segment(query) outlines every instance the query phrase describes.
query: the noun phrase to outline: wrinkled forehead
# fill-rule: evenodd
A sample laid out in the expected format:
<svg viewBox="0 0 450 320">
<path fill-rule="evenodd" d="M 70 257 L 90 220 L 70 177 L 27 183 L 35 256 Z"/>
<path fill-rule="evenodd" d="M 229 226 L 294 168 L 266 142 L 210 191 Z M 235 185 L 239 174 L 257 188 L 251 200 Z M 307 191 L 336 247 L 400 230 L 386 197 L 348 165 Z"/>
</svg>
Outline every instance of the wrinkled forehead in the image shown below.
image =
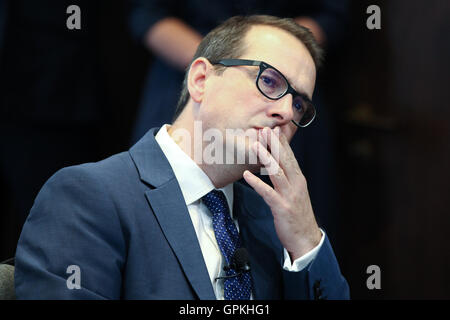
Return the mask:
<svg viewBox="0 0 450 320">
<path fill-rule="evenodd" d="M 297 91 L 302 92 L 311 97 L 314 90 L 316 71 L 314 62 L 306 46 L 298 39 L 293 35 L 284 30 L 275 27 L 258 25 L 250 28 L 244 39 L 244 46 L 245 50 L 242 59 L 261 60 L 275 67 L 287 78 L 290 83 Z"/>
</svg>

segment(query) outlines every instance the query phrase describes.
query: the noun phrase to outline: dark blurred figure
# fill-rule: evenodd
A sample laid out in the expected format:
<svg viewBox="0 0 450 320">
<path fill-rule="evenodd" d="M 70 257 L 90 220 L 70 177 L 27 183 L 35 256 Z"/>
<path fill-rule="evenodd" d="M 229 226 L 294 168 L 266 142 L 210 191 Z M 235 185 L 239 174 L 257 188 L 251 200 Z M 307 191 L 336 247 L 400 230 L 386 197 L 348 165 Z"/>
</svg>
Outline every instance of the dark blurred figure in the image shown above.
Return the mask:
<svg viewBox="0 0 450 320">
<path fill-rule="evenodd" d="M 325 47 L 328 55 L 341 43 L 344 36 L 347 18 L 347 1 L 291 1 L 287 0 L 271 1 L 242 0 L 224 1 L 219 0 L 203 1 L 199 0 L 179 1 L 133 0 L 130 21 L 132 31 L 136 39 L 156 55 L 150 67 L 133 134 L 133 143 L 141 138 L 148 129 L 172 122 L 184 75 L 184 71 L 190 62 L 202 37 L 221 22 L 234 15 L 265 14 L 293 18 L 300 24 L 310 29 L 320 44 Z M 317 119 L 305 130 L 300 130 L 290 144 L 308 181 L 311 198 L 319 223 L 325 228 L 333 243 L 337 242 L 335 238 L 338 217 L 335 178 L 333 124 L 324 96 L 317 94 L 312 99 L 318 111 Z M 321 88 L 321 77 L 319 73 L 315 92 L 326 92 L 326 88 Z"/>
<path fill-rule="evenodd" d="M 98 134 L 101 128 L 101 88 L 98 81 L 98 58 L 97 23 L 98 1 L 78 1 L 44 0 L 36 1 L 14 0 L 0 0 L 0 202 L 0 260 L 13 256 L 20 231 L 36 196 L 43 183 L 57 170 L 66 166 L 100 159 Z M 66 7 L 75 4 L 81 8 L 81 30 L 69 30 L 66 26 L 66 20 L 71 15 L 66 13 Z"/>
</svg>

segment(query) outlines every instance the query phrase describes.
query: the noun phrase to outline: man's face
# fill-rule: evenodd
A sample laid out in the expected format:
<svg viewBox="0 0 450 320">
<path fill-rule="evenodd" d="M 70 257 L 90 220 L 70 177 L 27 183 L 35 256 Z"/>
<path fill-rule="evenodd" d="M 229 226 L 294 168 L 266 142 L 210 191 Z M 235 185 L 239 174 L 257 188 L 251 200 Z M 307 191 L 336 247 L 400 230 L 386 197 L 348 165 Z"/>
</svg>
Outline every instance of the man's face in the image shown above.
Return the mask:
<svg viewBox="0 0 450 320">
<path fill-rule="evenodd" d="M 273 128 L 278 127 L 290 142 L 297 128 L 291 121 L 293 117 L 292 95 L 289 94 L 278 100 L 271 100 L 262 95 L 255 85 L 255 81 L 259 70 L 258 66 L 236 66 L 226 68 L 222 75 L 213 75 L 208 78 L 205 84 L 205 94 L 199 111 L 197 120 L 202 120 L 203 129 L 216 128 L 225 134 L 225 129 L 233 129 L 254 130 L 256 135 L 258 128 L 268 127 Z M 307 49 L 296 37 L 283 30 L 268 26 L 253 26 L 246 35 L 245 40 L 247 47 L 245 54 L 240 57 L 227 57 L 263 61 L 275 67 L 284 75 L 295 90 L 305 94 L 311 99 L 314 89 L 316 72 L 314 62 Z M 246 152 L 252 141 L 246 140 Z"/>
</svg>

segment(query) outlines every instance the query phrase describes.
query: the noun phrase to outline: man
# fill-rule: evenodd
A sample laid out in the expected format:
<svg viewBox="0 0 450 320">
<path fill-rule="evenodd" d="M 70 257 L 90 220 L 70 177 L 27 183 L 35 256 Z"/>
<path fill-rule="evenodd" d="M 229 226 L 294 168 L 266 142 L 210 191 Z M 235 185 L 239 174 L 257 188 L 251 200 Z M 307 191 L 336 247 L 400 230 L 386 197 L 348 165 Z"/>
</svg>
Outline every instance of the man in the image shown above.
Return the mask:
<svg viewBox="0 0 450 320">
<path fill-rule="evenodd" d="M 119 154 L 100 162 L 65 168 L 54 175 L 44 186 L 37 198 L 21 235 L 16 254 L 16 289 L 18 298 L 147 299 L 334 299 L 349 298 L 348 286 L 341 274 L 329 242 L 316 223 L 307 190 L 306 182 L 288 144 L 298 126 L 307 126 L 314 119 L 314 109 L 310 102 L 314 88 L 316 65 L 320 60 L 320 53 L 310 32 L 289 20 L 266 16 L 233 17 L 207 35 L 201 44 L 187 73 L 176 119 L 173 124 L 150 130 L 129 152 Z M 216 133 L 214 162 L 207 158 L 204 135 L 212 130 Z M 267 167 L 273 188 L 254 175 L 262 167 Z M 233 136 L 233 143 L 226 133 L 240 128 L 251 134 Z M 245 162 L 225 161 L 230 153 L 245 157 Z M 236 182 L 243 177 L 255 190 Z M 199 158 L 196 146 L 199 141 L 203 146 Z M 219 135 L 224 138 L 221 152 Z M 256 153 L 258 162 L 249 161 Z"/>
</svg>

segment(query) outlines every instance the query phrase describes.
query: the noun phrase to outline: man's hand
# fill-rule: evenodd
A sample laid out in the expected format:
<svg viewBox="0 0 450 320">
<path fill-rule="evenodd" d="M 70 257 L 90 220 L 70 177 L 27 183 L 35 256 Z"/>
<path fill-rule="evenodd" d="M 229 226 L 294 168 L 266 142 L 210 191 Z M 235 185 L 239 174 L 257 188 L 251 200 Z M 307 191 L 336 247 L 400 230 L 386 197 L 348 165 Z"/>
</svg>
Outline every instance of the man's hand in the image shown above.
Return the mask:
<svg viewBox="0 0 450 320">
<path fill-rule="evenodd" d="M 280 131 L 278 127 L 273 130 L 267 127 L 259 132 L 258 142 L 255 142 L 252 147 L 259 160 L 266 168 L 270 167 L 270 173 L 275 173 L 269 175 L 274 187 L 274 189 L 259 178 L 247 170 L 244 172 L 243 177 L 265 201 L 271 209 L 274 219 L 275 228 L 278 236 L 283 246 L 289 253 L 292 261 L 302 256 L 314 248 L 320 241 L 322 236 L 315 219 L 308 192 L 306 180 L 302 172 L 286 138 Z M 277 142 L 279 150 L 279 159 L 275 159 L 273 156 L 259 141 L 264 141 L 270 149 L 275 149 Z"/>
</svg>

